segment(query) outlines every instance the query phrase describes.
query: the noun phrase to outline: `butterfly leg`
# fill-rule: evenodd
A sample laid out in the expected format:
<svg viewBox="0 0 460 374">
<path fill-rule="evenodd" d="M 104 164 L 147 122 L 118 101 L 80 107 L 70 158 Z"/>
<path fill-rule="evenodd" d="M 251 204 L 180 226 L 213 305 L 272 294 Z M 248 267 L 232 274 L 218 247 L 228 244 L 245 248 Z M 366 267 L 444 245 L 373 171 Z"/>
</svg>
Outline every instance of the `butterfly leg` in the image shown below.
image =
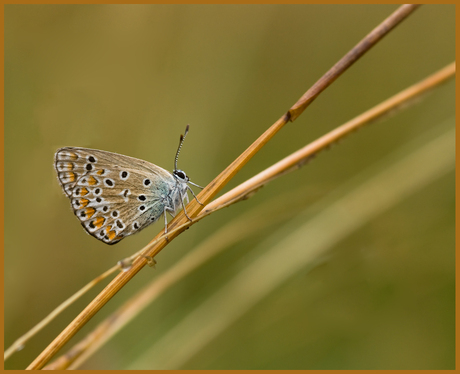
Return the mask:
<svg viewBox="0 0 460 374">
<path fill-rule="evenodd" d="M 182 196 L 182 191 L 179 191 L 180 193 L 181 198 L 180 198 L 182 205 L 185 216 L 187 217 L 189 221 L 193 221 L 192 220 L 188 215 L 186 211 L 185 205 L 183 200 L 184 200 L 186 197 L 188 201 L 188 197 L 186 193 L 184 198 L 183 194 Z"/>
<path fill-rule="evenodd" d="M 167 232 L 167 218 L 166 213 L 169 212 L 174 218 L 174 210 L 168 206 L 165 205 L 164 208 L 164 212 L 165 228 L 165 235 Z"/>
<path fill-rule="evenodd" d="M 186 185 L 188 186 L 186 186 L 189 191 L 190 189 L 190 191 L 198 203 L 203 206 L 204 204 L 201 203 L 196 196 L 190 186 Z"/>
</svg>

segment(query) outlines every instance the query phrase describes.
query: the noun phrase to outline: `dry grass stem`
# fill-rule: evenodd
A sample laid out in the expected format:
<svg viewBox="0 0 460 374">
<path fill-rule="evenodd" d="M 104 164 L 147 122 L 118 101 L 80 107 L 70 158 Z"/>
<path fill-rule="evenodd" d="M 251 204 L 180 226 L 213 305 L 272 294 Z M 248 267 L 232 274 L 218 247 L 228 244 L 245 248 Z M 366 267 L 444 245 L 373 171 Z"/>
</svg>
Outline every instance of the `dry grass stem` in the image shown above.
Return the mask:
<svg viewBox="0 0 460 374">
<path fill-rule="evenodd" d="M 63 369 L 72 364 L 74 368 L 131 320 L 143 309 L 169 287 L 180 280 L 207 260 L 221 251 L 224 247 L 242 239 L 259 228 L 252 225 L 242 224 L 238 221 L 225 227 L 214 234 L 195 250 L 189 253 L 166 272 L 153 281 L 150 285 L 133 297 L 114 313 L 104 321 L 90 334 L 67 353 L 45 368 L 51 369 Z M 401 108 L 407 109 L 409 103 L 414 103 L 414 99 L 453 77 L 455 73 L 455 63 L 451 63 L 439 71 L 388 99 L 292 154 L 218 198 L 206 206 L 193 221 L 196 222 L 214 212 L 244 199 L 272 180 L 295 170 L 320 151 L 359 128 Z M 256 219 L 252 218 L 248 221 L 264 227 L 270 223 L 265 218 Z M 137 253 L 124 261 L 128 264 L 141 253 Z M 279 214 L 266 214 L 261 217 L 274 217 L 279 218 Z M 177 227 L 173 230 L 179 230 L 186 226 L 190 226 L 192 222 L 188 222 L 183 226 Z"/>
<path fill-rule="evenodd" d="M 25 334 L 16 340 L 4 353 L 4 358 L 5 360 L 13 354 L 13 353 L 22 349 L 26 343 L 30 339 L 47 325 L 64 310 L 97 284 L 111 274 L 120 269 L 120 265 L 116 265 L 97 277 L 87 284 L 57 307 L 41 321 Z"/>
<path fill-rule="evenodd" d="M 127 368 L 131 370 L 148 369 L 183 369 L 207 347 L 215 342 L 217 338 L 226 332 L 253 308 L 292 277 L 302 272 L 303 275 L 327 256 L 334 247 L 377 217 L 435 181 L 453 172 L 455 167 L 455 149 L 454 145 L 455 131 L 452 118 L 449 128 L 433 138 L 422 136 L 416 141 L 419 145 L 423 137 L 423 144 L 417 147 L 402 147 L 386 158 L 376 167 L 372 167 L 354 177 L 341 188 L 316 203 L 300 215 L 280 226 L 253 250 L 254 255 L 242 263 L 237 272 L 212 293 L 202 300 L 158 339 L 143 351 Z"/>
<path fill-rule="evenodd" d="M 402 107 L 406 107 L 408 103 L 428 91 L 454 77 L 455 73 L 455 61 L 448 65 L 432 75 L 404 90 L 328 133 L 256 175 L 215 200 L 206 206 L 198 217 L 200 219 L 208 214 L 246 198 L 258 189 L 262 187 L 270 181 L 293 170 L 299 168 L 320 151 L 330 146 L 350 133 L 375 120 L 390 113 L 394 114 L 397 109 Z"/>
<path fill-rule="evenodd" d="M 52 370 L 73 369 L 77 368 L 100 347 L 162 294 L 189 274 L 198 268 L 211 258 L 217 255 L 230 246 L 242 241 L 259 231 L 278 223 L 293 215 L 299 208 L 298 204 L 292 204 L 293 193 L 289 192 L 281 202 L 275 203 L 271 201 L 251 212 L 244 214 L 215 232 L 163 273 L 158 276 L 103 321 L 90 333 L 67 352 L 48 365 L 44 369 Z M 296 202 L 306 200 L 303 188 L 297 195 Z M 233 234 L 238 231 L 238 236 Z"/>
<path fill-rule="evenodd" d="M 148 263 L 147 258 L 139 257 L 128 270 L 118 274 L 56 338 L 45 349 L 26 369 L 41 369 L 73 335 L 81 328 L 134 276 Z M 211 200 L 256 153 L 290 120 L 294 120 L 306 107 L 304 98 L 309 91 L 307 92 L 290 111 L 285 114 L 268 129 L 221 173 L 209 184 L 203 190 L 197 197 L 204 205 L 208 204 Z M 360 50 L 347 54 L 338 64 L 340 73 L 345 70 L 375 44 L 372 40 L 378 41 L 413 11 L 417 7 L 412 5 L 402 5 L 388 19 L 371 32 L 372 38 L 359 44 Z M 188 220 L 182 210 L 168 225 L 169 233 L 165 236 L 163 231 L 157 235 L 154 241 L 161 237 L 160 241 L 146 250 L 145 255 L 153 258 L 173 239 L 183 231 L 182 225 L 187 223 Z M 318 82 L 322 81 L 314 98 L 338 77 L 327 72 Z M 187 206 L 188 215 L 193 219 L 198 216 L 203 207 L 193 199 Z M 350 60 L 342 66 L 340 62 L 346 59 Z M 179 227 L 180 229 L 171 233 L 172 230 Z M 356 58 L 352 57 L 357 52 Z M 374 35 L 380 35 L 377 39 Z"/>
<path fill-rule="evenodd" d="M 188 221 L 184 224 L 170 231 L 170 233 L 178 232 L 214 212 L 244 199 L 272 180 L 301 166 L 320 151 L 355 130 L 404 105 L 409 101 L 451 78 L 455 73 L 455 63 L 452 63 L 424 80 L 412 86 L 348 122 L 306 146 L 270 167 L 216 199 L 205 207 L 192 222 Z M 93 280 L 55 309 L 44 319 L 32 329 L 15 341 L 4 353 L 4 359 L 10 357 L 15 351 L 19 351 L 29 339 L 41 330 L 61 312 L 103 279 L 121 268 L 126 268 L 146 249 L 145 248 L 121 262 Z M 161 237 L 149 244 L 157 244 L 162 239 Z"/>
<path fill-rule="evenodd" d="M 317 96 L 344 72 L 365 53 L 376 44 L 403 20 L 420 6 L 415 4 L 406 4 L 401 6 L 392 14 L 372 31 L 364 38 L 340 60 L 320 79 L 307 91 L 289 111 L 291 121 L 294 121 L 308 106 Z"/>
</svg>

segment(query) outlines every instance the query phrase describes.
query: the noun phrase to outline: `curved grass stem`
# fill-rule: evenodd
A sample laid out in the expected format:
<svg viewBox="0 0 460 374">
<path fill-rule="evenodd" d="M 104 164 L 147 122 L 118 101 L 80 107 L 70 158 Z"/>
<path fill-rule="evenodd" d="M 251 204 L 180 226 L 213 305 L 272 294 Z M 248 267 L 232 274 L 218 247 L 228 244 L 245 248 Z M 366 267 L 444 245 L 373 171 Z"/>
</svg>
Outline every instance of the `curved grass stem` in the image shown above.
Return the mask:
<svg viewBox="0 0 460 374">
<path fill-rule="evenodd" d="M 246 181 L 207 205 L 192 222 L 188 222 L 173 229 L 177 231 L 189 226 L 217 211 L 244 199 L 271 181 L 297 169 L 318 152 L 357 129 L 390 113 L 394 114 L 399 109 L 408 108 L 408 103 L 414 103 L 416 98 L 453 77 L 455 72 L 455 63 L 449 65 L 418 83 L 404 90 L 337 128 Z M 70 366 L 75 367 L 93 352 L 144 309 L 151 302 L 169 287 L 177 282 L 217 253 L 222 249 L 224 244 L 235 237 L 226 240 L 222 240 L 220 231 L 207 239 L 200 247 L 183 258 L 172 268 L 155 280 L 143 290 L 129 300 L 108 318 L 102 322 L 84 339 L 73 347 L 70 352 L 46 367 L 50 369 L 64 369 Z M 233 224 L 225 228 L 225 232 L 238 232 L 238 240 L 244 239 L 249 227 L 246 223 L 235 228 Z M 267 223 L 266 217 L 274 217 L 279 218 L 280 214 L 264 214 L 262 219 L 248 219 L 249 222 L 257 222 L 259 226 Z M 123 261 L 126 266 L 143 253 L 149 247 L 146 247 Z M 214 236 L 219 236 L 219 240 L 213 241 Z M 251 230 L 255 230 L 253 226 L 249 225 Z M 156 244 L 160 239 L 150 245 Z"/>
<path fill-rule="evenodd" d="M 213 198 L 235 175 L 273 136 L 277 134 L 286 123 L 297 118 L 314 98 L 315 98 L 377 42 L 416 9 L 417 5 L 403 5 L 378 26 L 354 48 L 348 53 L 309 90 L 294 106 L 269 128 L 208 185 L 203 190 L 197 197 L 205 205 L 210 203 Z M 147 258 L 153 258 L 173 239 L 182 232 L 191 224 L 182 211 L 168 224 L 168 233 L 165 237 L 164 232 L 159 233 L 149 245 L 143 254 L 148 257 L 138 257 L 127 271 L 119 273 L 49 345 L 26 369 L 41 369 L 64 345 L 82 327 L 131 279 L 148 263 Z M 187 207 L 188 214 L 193 221 L 204 207 L 193 200 Z M 315 87 L 315 94 L 310 99 L 309 92 Z M 338 75 L 330 73 L 338 66 Z"/>
</svg>

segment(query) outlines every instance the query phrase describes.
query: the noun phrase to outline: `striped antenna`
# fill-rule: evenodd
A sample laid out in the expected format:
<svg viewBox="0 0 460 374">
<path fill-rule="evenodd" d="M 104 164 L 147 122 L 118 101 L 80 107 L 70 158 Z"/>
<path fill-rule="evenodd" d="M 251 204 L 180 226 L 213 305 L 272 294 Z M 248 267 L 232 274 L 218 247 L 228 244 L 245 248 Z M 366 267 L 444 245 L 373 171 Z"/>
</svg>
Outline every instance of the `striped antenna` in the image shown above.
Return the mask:
<svg viewBox="0 0 460 374">
<path fill-rule="evenodd" d="M 177 163 L 179 154 L 184 141 L 189 129 L 189 125 L 187 125 L 185 131 L 184 135 L 181 135 L 180 138 L 180 142 L 176 153 L 175 160 L 175 169 L 173 170 L 178 170 L 177 167 Z"/>
</svg>

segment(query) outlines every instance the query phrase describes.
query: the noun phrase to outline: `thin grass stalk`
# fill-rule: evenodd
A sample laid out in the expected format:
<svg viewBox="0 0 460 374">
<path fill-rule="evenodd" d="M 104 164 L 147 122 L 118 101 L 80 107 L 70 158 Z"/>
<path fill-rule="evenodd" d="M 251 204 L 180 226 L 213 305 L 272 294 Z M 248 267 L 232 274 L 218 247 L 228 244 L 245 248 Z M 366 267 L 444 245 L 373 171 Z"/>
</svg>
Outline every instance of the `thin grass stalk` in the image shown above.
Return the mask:
<svg viewBox="0 0 460 374">
<path fill-rule="evenodd" d="M 406 4 L 403 5 L 373 30 L 364 38 L 338 62 L 320 79 L 307 91 L 289 111 L 290 120 L 293 121 L 308 107 L 319 94 L 333 82 L 366 52 L 386 35 L 404 19 L 420 6 L 416 4 Z"/>
<path fill-rule="evenodd" d="M 260 255 L 244 261 L 244 265 L 236 274 L 193 309 L 127 367 L 129 370 L 150 369 L 185 369 L 187 364 L 197 356 L 219 336 L 229 329 L 241 318 L 286 281 L 300 272 L 305 273 L 313 268 L 327 256 L 332 248 L 377 217 L 435 181 L 453 172 L 455 167 L 455 149 L 454 144 L 455 132 L 453 117 L 448 129 L 433 138 L 427 138 L 423 133 L 424 144 L 406 153 L 408 146 L 397 150 L 379 163 L 377 168 L 372 167 L 352 178 L 344 187 L 337 190 L 276 230 L 253 250 Z"/>
<path fill-rule="evenodd" d="M 58 306 L 49 314 L 42 320 L 26 333 L 16 340 L 4 353 L 4 360 L 10 357 L 13 353 L 18 351 L 22 349 L 25 345 L 28 340 L 29 340 L 46 326 L 67 308 L 97 284 L 111 274 L 120 269 L 120 265 L 116 265 L 111 268 L 91 281 Z"/>
<path fill-rule="evenodd" d="M 365 125 L 390 114 L 394 115 L 399 110 L 408 108 L 410 104 L 414 104 L 416 98 L 426 93 L 454 76 L 456 63 L 452 63 L 437 72 L 395 95 L 337 128 L 270 167 L 238 186 L 206 206 L 195 220 L 199 220 L 214 212 L 244 199 L 256 192 L 263 186 L 272 180 L 298 169 L 302 165 L 321 150 Z M 169 286 L 178 281 L 209 258 L 208 256 L 201 256 L 194 250 L 183 258 L 166 273 L 155 280 L 144 290 L 132 298 L 103 322 L 83 340 L 72 348 L 69 352 L 51 364 L 46 368 L 59 369 L 66 369 L 70 364 L 74 368 L 100 346 L 140 312 L 143 307 L 159 296 L 158 287 L 163 293 L 166 289 L 164 278 L 169 276 L 174 278 L 174 282 L 170 281 Z M 234 239 L 240 240 L 245 233 L 244 229 L 235 229 L 232 224 L 229 231 L 239 233 Z M 222 245 L 222 241 L 217 241 L 211 246 L 215 249 Z M 148 303 L 145 294 L 150 294 L 151 298 Z M 207 242 L 216 236 L 214 235 L 205 241 Z M 226 226 L 224 232 L 228 231 Z M 135 301 L 141 299 L 140 303 Z M 187 268 L 186 272 L 183 267 Z"/>
<path fill-rule="evenodd" d="M 244 199 L 258 189 L 262 187 L 270 181 L 295 169 L 299 168 L 320 152 L 351 133 L 368 124 L 375 121 L 380 118 L 389 114 L 394 115 L 398 109 L 404 108 L 420 96 L 425 94 L 430 90 L 446 82 L 455 76 L 456 66 L 454 61 L 428 77 L 404 90 L 335 129 L 256 175 L 215 200 L 206 206 L 200 214 L 199 218 L 204 216 L 217 210 L 222 206 L 226 207 L 242 199 Z"/>
<path fill-rule="evenodd" d="M 48 370 L 76 369 L 99 348 L 140 313 L 150 304 L 174 285 L 208 261 L 229 247 L 243 241 L 258 232 L 279 223 L 288 218 L 300 210 L 298 203 L 292 204 L 293 195 L 291 191 L 278 203 L 269 202 L 255 210 L 242 215 L 214 232 L 201 243 L 185 255 L 171 267 L 150 282 L 103 321 L 96 326 L 91 332 L 76 344 L 66 353 L 43 368 Z M 297 195 L 295 202 L 305 200 L 304 188 Z M 233 234 L 238 231 L 238 236 Z"/>
<path fill-rule="evenodd" d="M 148 263 L 148 259 L 140 256 L 128 270 L 117 275 L 96 297 L 45 349 L 26 369 L 41 369 L 76 332 L 80 329 L 135 275 Z M 207 204 L 257 152 L 290 120 L 296 119 L 291 112 L 287 112 L 268 129 L 217 177 L 201 191 L 197 198 L 205 205 Z M 364 39 L 340 60 L 337 64 L 346 70 L 385 35 L 417 8 L 415 5 L 403 5 L 372 31 L 373 36 L 379 30 L 379 38 Z M 153 258 L 173 239 L 182 232 L 185 228 L 165 236 L 163 231 L 158 234 L 153 241 L 159 238 L 163 239 L 144 252 L 147 257 Z M 182 211 L 168 224 L 168 230 L 180 227 L 188 221 L 185 215 Z M 188 215 L 193 219 L 204 208 L 193 199 L 187 206 Z M 318 92 L 315 97 L 332 83 L 337 77 L 327 73 L 320 79 L 330 83 L 323 84 L 318 88 Z M 309 103 L 301 105 L 303 109 L 299 114 L 304 110 Z M 356 52 L 358 58 L 353 58 Z"/>
</svg>

